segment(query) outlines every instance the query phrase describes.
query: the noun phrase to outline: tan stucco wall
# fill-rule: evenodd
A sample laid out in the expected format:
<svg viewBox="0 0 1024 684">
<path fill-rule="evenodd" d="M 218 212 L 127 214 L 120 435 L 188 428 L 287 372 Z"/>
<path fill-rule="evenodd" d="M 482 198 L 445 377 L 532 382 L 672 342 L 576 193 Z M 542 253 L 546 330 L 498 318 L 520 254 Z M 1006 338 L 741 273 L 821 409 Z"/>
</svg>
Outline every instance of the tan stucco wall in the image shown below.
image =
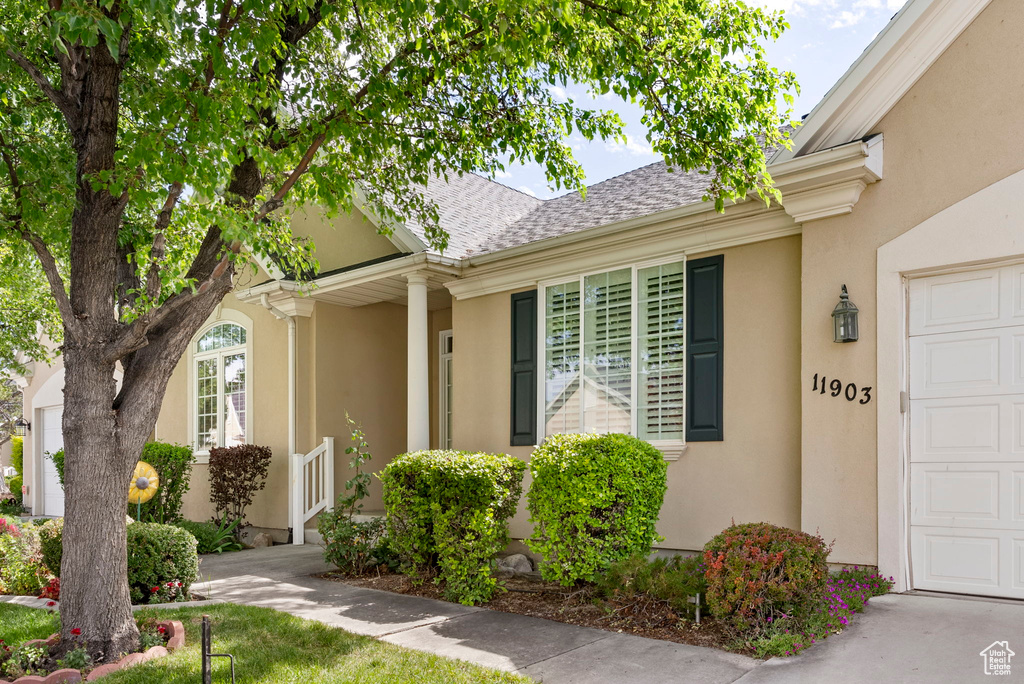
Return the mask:
<svg viewBox="0 0 1024 684">
<path fill-rule="evenodd" d="M 800 523 L 800 425 L 799 402 L 800 240 L 798 236 L 695 255 L 691 258 L 724 254 L 725 345 L 724 442 L 692 443 L 679 461 L 668 463 L 668 488 L 658 528 L 667 549 L 697 549 L 734 519 L 739 522 L 764 520 L 796 528 Z M 456 301 L 452 314 L 457 344 L 453 359 L 455 423 L 453 431 L 456 448 L 508 453 L 527 460 L 531 447 L 509 447 L 510 393 L 510 292 Z M 515 537 L 527 536 L 531 530 L 522 507 L 511 526 Z"/>
<path fill-rule="evenodd" d="M 336 438 L 335 489 L 340 496 L 351 473 L 348 466 L 350 457 L 343 452 L 351 443 L 345 417 L 346 410 L 363 429 L 373 458 L 367 468 L 372 472 L 379 471 L 396 455 L 406 450 L 406 307 L 386 302 L 357 308 L 345 308 L 317 302 L 312 321 L 315 343 L 315 362 L 312 368 L 315 400 L 315 425 L 316 443 L 328 435 Z M 363 502 L 365 511 L 382 510 L 380 482 L 374 477 L 370 498 Z"/>
<path fill-rule="evenodd" d="M 832 561 L 874 563 L 876 558 L 876 402 L 864 407 L 810 392 L 814 373 L 821 373 L 863 386 L 876 386 L 876 249 L 950 205 L 1024 168 L 1024 143 L 1017 114 L 1024 105 L 1019 65 L 1024 61 L 1024 46 L 1019 37 L 1019 27 L 1024 25 L 1024 4 L 1013 0 L 994 0 L 875 128 L 884 134 L 884 179 L 866 189 L 851 215 L 804 224 L 803 242 L 802 351 L 803 414 L 802 523 L 805 530 L 819 530 L 826 539 L 837 539 Z M 851 298 L 860 308 L 861 340 L 842 346 L 831 341 L 830 316 L 843 282 L 849 286 Z M 971 225 L 963 226 L 963 239 L 971 240 Z"/>
<path fill-rule="evenodd" d="M 295 209 L 291 217 L 293 234 L 311 237 L 316 247 L 315 255 L 319 262 L 321 271 L 328 271 L 338 268 L 367 261 L 400 252 L 388 238 L 377 233 L 374 225 L 356 210 L 349 214 L 343 214 L 326 219 L 323 211 L 314 207 L 304 209 Z"/>
</svg>

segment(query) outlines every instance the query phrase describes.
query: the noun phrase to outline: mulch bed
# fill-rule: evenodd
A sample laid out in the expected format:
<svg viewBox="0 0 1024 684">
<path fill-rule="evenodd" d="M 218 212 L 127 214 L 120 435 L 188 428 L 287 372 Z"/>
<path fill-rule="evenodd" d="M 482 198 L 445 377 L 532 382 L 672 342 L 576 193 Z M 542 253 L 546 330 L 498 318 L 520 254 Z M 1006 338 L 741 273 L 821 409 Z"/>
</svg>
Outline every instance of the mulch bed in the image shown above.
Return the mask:
<svg viewBox="0 0 1024 684">
<path fill-rule="evenodd" d="M 714 619 L 702 616 L 701 625 L 682 618 L 664 602 L 641 597 L 626 599 L 598 597 L 592 587 L 568 588 L 538 579 L 518 577 L 499 581 L 507 590 L 481 606 L 488 609 L 546 619 L 586 627 L 691 645 L 709 647 L 752 655 Z M 402 574 L 386 573 L 352 576 L 337 572 L 327 572 L 316 577 L 362 587 L 441 600 L 445 600 L 439 587 L 429 580 L 416 585 L 411 578 Z"/>
</svg>

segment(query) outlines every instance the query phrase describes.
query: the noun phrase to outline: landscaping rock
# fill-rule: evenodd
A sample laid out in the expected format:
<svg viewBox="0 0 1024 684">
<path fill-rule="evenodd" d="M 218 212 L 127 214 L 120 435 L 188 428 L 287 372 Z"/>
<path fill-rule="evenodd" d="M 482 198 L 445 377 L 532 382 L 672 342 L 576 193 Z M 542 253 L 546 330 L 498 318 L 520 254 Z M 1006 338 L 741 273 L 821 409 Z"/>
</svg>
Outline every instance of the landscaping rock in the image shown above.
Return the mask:
<svg viewBox="0 0 1024 684">
<path fill-rule="evenodd" d="M 273 539 L 268 533 L 257 533 L 249 544 L 254 548 L 258 548 L 269 547 L 273 545 Z"/>
<path fill-rule="evenodd" d="M 497 569 L 499 576 L 508 577 L 529 573 L 533 571 L 533 567 L 529 558 L 523 554 L 513 554 L 497 560 Z"/>
</svg>

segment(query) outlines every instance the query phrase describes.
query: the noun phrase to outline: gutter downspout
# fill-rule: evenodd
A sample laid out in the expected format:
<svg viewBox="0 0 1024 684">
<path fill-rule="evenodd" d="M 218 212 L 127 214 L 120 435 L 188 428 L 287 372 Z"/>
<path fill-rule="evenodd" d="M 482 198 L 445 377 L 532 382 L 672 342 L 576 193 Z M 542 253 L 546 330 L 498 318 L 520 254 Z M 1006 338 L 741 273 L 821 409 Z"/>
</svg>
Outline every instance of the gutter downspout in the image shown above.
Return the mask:
<svg viewBox="0 0 1024 684">
<path fill-rule="evenodd" d="M 288 440 L 289 458 L 296 453 L 296 324 L 295 317 L 286 314 L 270 303 L 267 294 L 262 294 L 260 300 L 262 305 L 279 319 L 286 320 L 288 327 Z"/>
</svg>

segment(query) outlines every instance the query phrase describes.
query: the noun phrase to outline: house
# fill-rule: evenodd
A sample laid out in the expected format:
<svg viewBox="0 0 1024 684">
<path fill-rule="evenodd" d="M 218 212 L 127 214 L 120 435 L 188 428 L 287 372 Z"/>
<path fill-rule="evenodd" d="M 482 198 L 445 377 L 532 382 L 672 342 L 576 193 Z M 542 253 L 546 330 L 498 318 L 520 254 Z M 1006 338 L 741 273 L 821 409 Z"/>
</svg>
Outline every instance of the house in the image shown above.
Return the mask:
<svg viewBox="0 0 1024 684">
<path fill-rule="evenodd" d="M 314 211 L 296 217 L 294 229 L 315 239 L 322 270 L 308 291 L 271 267 L 243 276 L 196 339 L 170 382 L 154 438 L 197 446 L 197 462 L 184 513 L 198 520 L 209 516 L 204 448 L 246 440 L 271 446 L 275 454 L 267 488 L 252 507 L 250 520 L 284 540 L 292 527 L 296 540 L 345 480 L 346 411 L 365 428 L 377 468 L 402 451 L 432 447 L 505 452 L 527 459 L 535 443 L 554 431 L 627 429 L 659 446 L 668 461 L 668 489 L 659 525 L 665 549 L 695 550 L 732 521 L 769 521 L 834 538 L 833 562 L 878 565 L 897 587 L 1024 599 L 1024 136 L 1021 131 L 1024 4 L 1014 0 L 910 0 L 806 119 L 790 149 L 774 153 L 770 169 L 783 198 L 781 204 L 737 203 L 720 214 L 702 200 L 703 179 L 652 165 L 592 186 L 584 202 L 576 195 L 541 201 L 472 175 L 430 185 L 452 243 L 444 255 L 427 248 L 417 225 L 396 226 L 390 239 L 375 233 L 372 212 L 326 221 Z M 26 443 L 27 502 L 36 513 L 60 514 L 61 496 L 43 454 L 60 446 L 62 369 L 36 365 L 24 391 L 33 429 Z M 859 340 L 837 345 L 831 315 L 844 284 L 859 309 Z M 512 522 L 513 536 L 524 537 L 531 529 L 522 511 Z M 367 508 L 380 508 L 380 490 Z"/>
</svg>

